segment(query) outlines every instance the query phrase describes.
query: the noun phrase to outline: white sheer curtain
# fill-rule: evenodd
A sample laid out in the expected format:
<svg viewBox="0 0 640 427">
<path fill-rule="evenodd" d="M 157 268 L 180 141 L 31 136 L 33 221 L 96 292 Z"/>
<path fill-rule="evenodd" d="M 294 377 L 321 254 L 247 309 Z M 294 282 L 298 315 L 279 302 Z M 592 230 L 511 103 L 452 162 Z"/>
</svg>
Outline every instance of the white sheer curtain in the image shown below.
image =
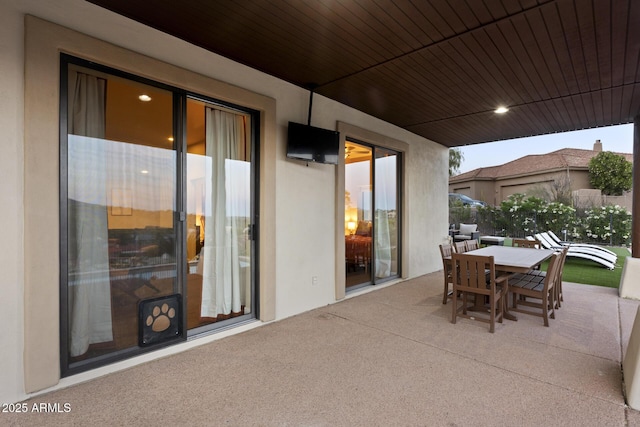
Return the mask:
<svg viewBox="0 0 640 427">
<path fill-rule="evenodd" d="M 395 209 L 395 191 L 392 191 L 391 186 L 395 185 L 396 179 L 395 157 L 380 157 L 375 159 L 375 220 L 374 224 L 375 240 L 375 276 L 378 278 L 385 278 L 391 276 L 392 270 L 391 236 L 392 230 L 390 230 L 389 213 Z M 390 162 L 393 158 L 394 162 Z"/>
<path fill-rule="evenodd" d="M 106 179 L 107 173 L 104 142 L 105 123 L 106 80 L 82 73 L 69 72 L 68 198 L 68 245 L 69 281 L 68 285 L 69 299 L 69 352 L 72 357 L 84 354 L 92 343 L 113 341 L 109 271 Z"/>
<path fill-rule="evenodd" d="M 242 309 L 243 278 L 239 243 L 242 236 L 243 226 L 242 219 L 247 216 L 246 207 L 242 200 L 242 190 L 238 189 L 239 181 L 234 175 L 233 160 L 244 160 L 245 146 L 245 131 L 243 116 L 211 108 L 206 108 L 206 150 L 207 164 L 205 182 L 205 224 L 203 256 L 203 282 L 201 316 L 215 318 L 221 315 L 239 314 Z"/>
</svg>

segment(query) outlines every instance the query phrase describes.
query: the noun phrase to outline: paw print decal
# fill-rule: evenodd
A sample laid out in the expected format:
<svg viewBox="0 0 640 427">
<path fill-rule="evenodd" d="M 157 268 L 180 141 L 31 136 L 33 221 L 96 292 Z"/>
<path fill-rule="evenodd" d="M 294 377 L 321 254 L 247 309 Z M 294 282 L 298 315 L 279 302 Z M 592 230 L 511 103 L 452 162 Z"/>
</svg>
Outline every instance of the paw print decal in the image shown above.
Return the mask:
<svg viewBox="0 0 640 427">
<path fill-rule="evenodd" d="M 138 345 L 145 346 L 161 343 L 182 336 L 182 298 L 180 294 L 173 294 L 166 296 L 158 297 L 139 301 L 138 306 Z"/>
<path fill-rule="evenodd" d="M 157 305 L 153 307 L 152 313 L 146 318 L 146 325 L 151 327 L 154 332 L 161 332 L 169 328 L 171 321 L 170 319 L 174 318 L 176 313 L 174 308 L 170 308 L 168 304 L 165 303 L 161 306 Z"/>
</svg>

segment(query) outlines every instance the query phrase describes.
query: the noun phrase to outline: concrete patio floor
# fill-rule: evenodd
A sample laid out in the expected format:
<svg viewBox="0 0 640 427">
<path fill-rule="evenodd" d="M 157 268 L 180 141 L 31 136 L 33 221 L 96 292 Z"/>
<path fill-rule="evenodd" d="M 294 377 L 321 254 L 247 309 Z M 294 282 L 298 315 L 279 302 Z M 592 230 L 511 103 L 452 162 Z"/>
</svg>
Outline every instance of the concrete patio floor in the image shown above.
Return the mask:
<svg viewBox="0 0 640 427">
<path fill-rule="evenodd" d="M 640 301 L 620 299 L 616 289 L 564 283 L 565 302 L 548 328 L 544 327 L 541 318 L 518 313 L 519 320 L 497 324 L 495 334 L 490 334 L 486 323 L 463 319 L 451 324 L 451 303 L 442 305 L 442 272 L 438 272 L 371 291 L 363 290 L 343 301 L 200 346 L 194 349 L 33 398 L 25 403 L 69 403 L 70 413 L 0 414 L 0 425 L 142 425 L 236 426 L 241 425 L 280 426 L 494 426 L 565 425 L 588 426 L 640 426 L 640 413 L 625 406 L 621 362 Z"/>
</svg>

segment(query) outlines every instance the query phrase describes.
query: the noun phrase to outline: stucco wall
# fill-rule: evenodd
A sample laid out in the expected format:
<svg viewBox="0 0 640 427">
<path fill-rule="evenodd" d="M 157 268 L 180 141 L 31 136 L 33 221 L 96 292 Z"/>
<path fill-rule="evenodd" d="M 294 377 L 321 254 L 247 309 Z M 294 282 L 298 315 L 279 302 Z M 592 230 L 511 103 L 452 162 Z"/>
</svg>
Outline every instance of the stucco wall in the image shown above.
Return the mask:
<svg viewBox="0 0 640 427">
<path fill-rule="evenodd" d="M 510 196 L 517 193 L 528 194 L 541 189 L 548 189 L 554 181 L 565 181 L 567 176 L 566 169 L 550 172 L 508 177 L 498 179 L 486 180 L 474 180 L 472 179 L 460 182 L 456 182 L 449 185 L 449 191 L 466 194 L 472 198 L 484 201 L 490 204 L 497 205 Z M 570 173 L 570 189 L 573 190 L 592 188 L 589 182 L 589 175 L 587 170 L 572 170 Z"/>
<path fill-rule="evenodd" d="M 40 200 L 41 192 L 34 189 L 57 182 L 57 132 L 51 136 L 51 123 L 57 125 L 57 111 L 50 105 L 57 100 L 56 75 L 46 75 L 51 69 L 27 69 L 27 78 L 41 77 L 49 82 L 43 93 L 31 93 L 27 109 L 29 117 L 41 107 L 38 97 L 43 97 L 47 126 L 27 127 L 29 145 L 25 143 L 23 119 L 24 91 L 24 14 L 28 13 L 89 35 L 112 46 L 83 53 L 135 73 L 199 91 L 244 105 L 263 102 L 264 120 L 262 164 L 268 167 L 261 185 L 268 190 L 261 194 L 262 207 L 273 222 L 261 235 L 274 248 L 261 254 L 267 265 L 261 267 L 261 302 L 274 311 L 264 320 L 279 319 L 336 301 L 335 252 L 336 166 L 303 164 L 285 159 L 286 125 L 288 121 L 305 122 L 309 92 L 220 57 L 80 0 L 61 0 L 56 2 L 26 1 L 0 5 L 2 55 L 0 89 L 5 101 L 0 109 L 0 121 L 5 139 L 0 164 L 3 175 L 0 194 L 4 207 L 0 217 L 7 226 L 3 234 L 2 279 L 3 297 L 0 301 L 0 320 L 5 328 L 0 337 L 0 346 L 3 363 L 0 367 L 0 402 L 20 401 L 30 392 L 68 385 L 193 346 L 195 341 L 59 381 L 57 361 L 58 344 L 57 257 L 57 213 L 55 192 Z M 312 125 L 334 129 L 340 120 L 408 144 L 411 154 L 405 160 L 405 235 L 421 237 L 405 239 L 405 277 L 415 277 L 441 268 L 437 245 L 446 237 L 447 209 L 447 149 L 403 130 L 320 96 L 315 96 Z M 64 32 L 63 40 L 57 40 L 62 49 L 91 49 L 83 34 Z M 162 61 L 161 69 L 171 71 L 158 74 L 156 61 Z M 28 184 L 25 191 L 22 177 L 25 172 Z M 318 277 L 318 285 L 312 285 L 312 276 Z M 51 55 L 51 51 L 39 52 L 34 55 Z M 27 168 L 24 159 L 25 149 L 28 153 Z"/>
<path fill-rule="evenodd" d="M 0 77 L 0 97 L 4 100 L 0 104 L 0 128 L 3 134 L 1 145 L 0 168 L 2 175 L 0 182 L 0 219 L 2 226 L 2 233 L 0 249 L 0 323 L 2 330 L 0 337 L 0 402 L 10 402 L 23 393 L 22 363 L 23 343 L 23 258 L 24 254 L 22 209 L 23 201 L 23 97 L 23 29 L 22 18 L 16 11 L 4 10 L 0 7 Z"/>
</svg>

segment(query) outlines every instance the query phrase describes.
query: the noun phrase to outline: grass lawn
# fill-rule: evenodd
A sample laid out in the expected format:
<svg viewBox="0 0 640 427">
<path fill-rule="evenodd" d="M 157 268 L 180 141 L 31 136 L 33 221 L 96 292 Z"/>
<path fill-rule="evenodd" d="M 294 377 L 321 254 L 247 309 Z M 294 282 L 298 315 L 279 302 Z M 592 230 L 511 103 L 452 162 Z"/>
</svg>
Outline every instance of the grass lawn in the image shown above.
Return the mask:
<svg viewBox="0 0 640 427">
<path fill-rule="evenodd" d="M 628 249 L 616 247 L 606 247 L 618 255 L 617 261 L 614 270 L 609 270 L 594 262 L 583 259 L 567 257 L 563 272 L 563 281 L 616 288 L 619 287 L 623 267 L 626 257 L 631 255 Z M 548 261 L 540 267 L 546 271 Z M 510 242 L 505 241 L 505 244 L 510 244 Z"/>
</svg>

